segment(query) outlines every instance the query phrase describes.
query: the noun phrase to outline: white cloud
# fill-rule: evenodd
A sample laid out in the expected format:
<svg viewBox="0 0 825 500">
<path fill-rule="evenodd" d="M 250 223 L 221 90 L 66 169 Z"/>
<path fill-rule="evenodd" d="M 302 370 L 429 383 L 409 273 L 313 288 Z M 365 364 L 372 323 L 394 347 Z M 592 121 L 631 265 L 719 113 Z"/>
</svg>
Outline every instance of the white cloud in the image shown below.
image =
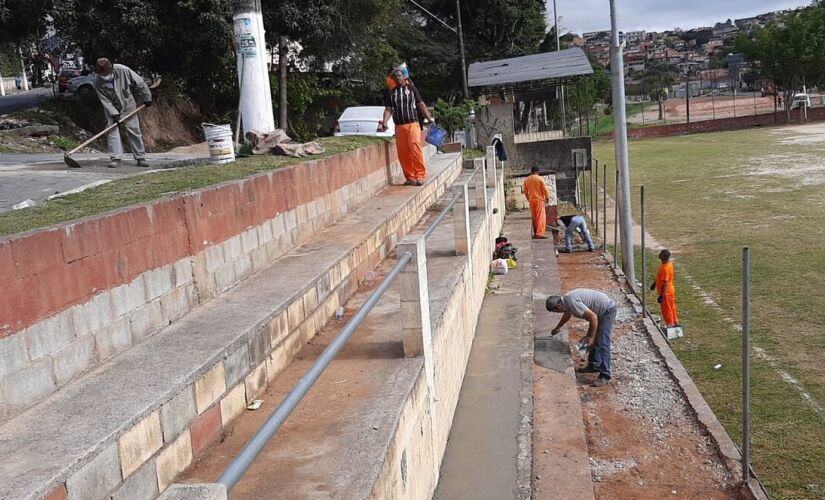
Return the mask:
<svg viewBox="0 0 825 500">
<path fill-rule="evenodd" d="M 662 31 L 677 27 L 688 29 L 700 26 L 711 26 L 717 22 L 723 22 L 728 19 L 748 17 L 772 11 L 810 5 L 810 0 L 697 0 L 616 0 L 619 29 L 623 31 L 645 30 L 652 31 Z M 560 23 L 563 28 L 576 33 L 588 31 L 605 30 L 610 28 L 609 0 L 556 0 L 561 18 Z M 546 0 L 549 23 L 553 23 L 553 0 Z"/>
</svg>

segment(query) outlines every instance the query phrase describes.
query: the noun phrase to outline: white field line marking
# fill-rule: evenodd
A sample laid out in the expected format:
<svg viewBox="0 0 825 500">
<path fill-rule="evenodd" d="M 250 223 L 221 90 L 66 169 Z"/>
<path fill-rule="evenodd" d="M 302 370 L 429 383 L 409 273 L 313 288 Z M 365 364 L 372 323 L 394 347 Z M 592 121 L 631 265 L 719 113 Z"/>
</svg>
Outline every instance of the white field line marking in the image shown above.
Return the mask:
<svg viewBox="0 0 825 500">
<path fill-rule="evenodd" d="M 825 407 L 813 398 L 807 391 L 801 382 L 789 373 L 779 367 L 779 363 L 762 348 L 757 346 L 752 347 L 756 357 L 764 361 L 789 385 L 797 391 L 802 399 L 825 421 Z M 700 297 L 704 303 L 716 311 L 722 318 L 727 323 L 734 327 L 738 332 L 742 332 L 742 325 L 728 316 L 724 309 L 713 298 L 713 297 L 701 288 L 693 277 L 683 272 L 679 273 L 691 287 Z"/>
</svg>

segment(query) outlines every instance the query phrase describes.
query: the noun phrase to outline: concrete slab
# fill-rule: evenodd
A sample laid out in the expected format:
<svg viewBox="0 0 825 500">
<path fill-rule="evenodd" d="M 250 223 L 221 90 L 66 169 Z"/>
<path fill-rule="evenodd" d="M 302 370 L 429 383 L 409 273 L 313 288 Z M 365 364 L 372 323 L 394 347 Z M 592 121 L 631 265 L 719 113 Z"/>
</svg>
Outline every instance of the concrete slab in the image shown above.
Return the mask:
<svg viewBox="0 0 825 500">
<path fill-rule="evenodd" d="M 344 220 L 298 247 L 267 269 L 253 276 L 237 287 L 208 302 L 165 330 L 117 356 L 90 373 L 66 386 L 41 403 L 0 426 L 0 455 L 8 458 L 0 463 L 0 498 L 27 498 L 45 495 L 50 488 L 84 465 L 126 430 L 197 379 L 201 374 L 245 341 L 247 333 L 262 328 L 312 281 L 327 271 L 330 264 L 342 259 L 392 214 L 402 209 L 416 194 L 415 188 L 390 187 Z M 456 155 L 441 155 L 430 160 L 429 169 L 432 179 L 456 160 Z"/>
<path fill-rule="evenodd" d="M 517 497 L 520 413 L 520 392 L 522 384 L 521 359 L 525 350 L 525 335 L 529 340 L 530 334 L 525 324 L 524 311 L 529 309 L 531 297 L 524 294 L 525 282 L 531 282 L 530 219 L 518 215 L 506 221 L 504 231 L 512 243 L 519 248 L 519 266 L 502 276 L 496 276 L 490 286 L 492 290 L 484 299 L 474 342 L 441 469 L 441 476 L 434 498 L 447 500 L 460 498 L 491 499 L 513 498 Z"/>
</svg>

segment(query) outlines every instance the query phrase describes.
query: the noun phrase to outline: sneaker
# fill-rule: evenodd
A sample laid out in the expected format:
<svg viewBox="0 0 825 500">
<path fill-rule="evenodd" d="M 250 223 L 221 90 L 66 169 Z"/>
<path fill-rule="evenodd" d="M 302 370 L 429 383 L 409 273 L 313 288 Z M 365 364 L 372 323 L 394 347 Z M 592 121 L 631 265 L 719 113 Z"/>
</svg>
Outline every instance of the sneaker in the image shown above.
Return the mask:
<svg viewBox="0 0 825 500">
<path fill-rule="evenodd" d="M 137 167 L 143 167 L 145 168 L 149 166 L 146 160 L 142 158 L 136 160 L 137 164 Z"/>
<path fill-rule="evenodd" d="M 408 179 L 404 184 L 404 186 L 413 186 L 417 185 L 417 181 Z"/>
<path fill-rule="evenodd" d="M 602 375 L 598 375 L 600 376 L 590 385 L 593 387 L 600 387 L 609 384 L 611 379 Z"/>
<path fill-rule="evenodd" d="M 121 166 L 121 159 L 112 159 L 107 165 L 108 168 L 116 168 Z"/>
</svg>

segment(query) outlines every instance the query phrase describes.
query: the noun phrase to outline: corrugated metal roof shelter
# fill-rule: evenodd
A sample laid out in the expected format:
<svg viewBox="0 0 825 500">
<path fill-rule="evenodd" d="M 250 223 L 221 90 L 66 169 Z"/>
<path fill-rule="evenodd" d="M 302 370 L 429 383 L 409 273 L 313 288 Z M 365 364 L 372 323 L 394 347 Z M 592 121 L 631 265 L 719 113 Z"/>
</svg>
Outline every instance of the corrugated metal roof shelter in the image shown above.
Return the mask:
<svg viewBox="0 0 825 500">
<path fill-rule="evenodd" d="M 555 80 L 556 84 L 570 81 L 580 76 L 592 74 L 593 69 L 585 53 L 581 48 L 576 47 L 559 51 L 491 61 L 474 63 L 469 66 L 468 73 L 468 86 L 473 87 L 483 87 L 502 86 L 506 87 L 523 86 L 529 82 Z"/>
</svg>

